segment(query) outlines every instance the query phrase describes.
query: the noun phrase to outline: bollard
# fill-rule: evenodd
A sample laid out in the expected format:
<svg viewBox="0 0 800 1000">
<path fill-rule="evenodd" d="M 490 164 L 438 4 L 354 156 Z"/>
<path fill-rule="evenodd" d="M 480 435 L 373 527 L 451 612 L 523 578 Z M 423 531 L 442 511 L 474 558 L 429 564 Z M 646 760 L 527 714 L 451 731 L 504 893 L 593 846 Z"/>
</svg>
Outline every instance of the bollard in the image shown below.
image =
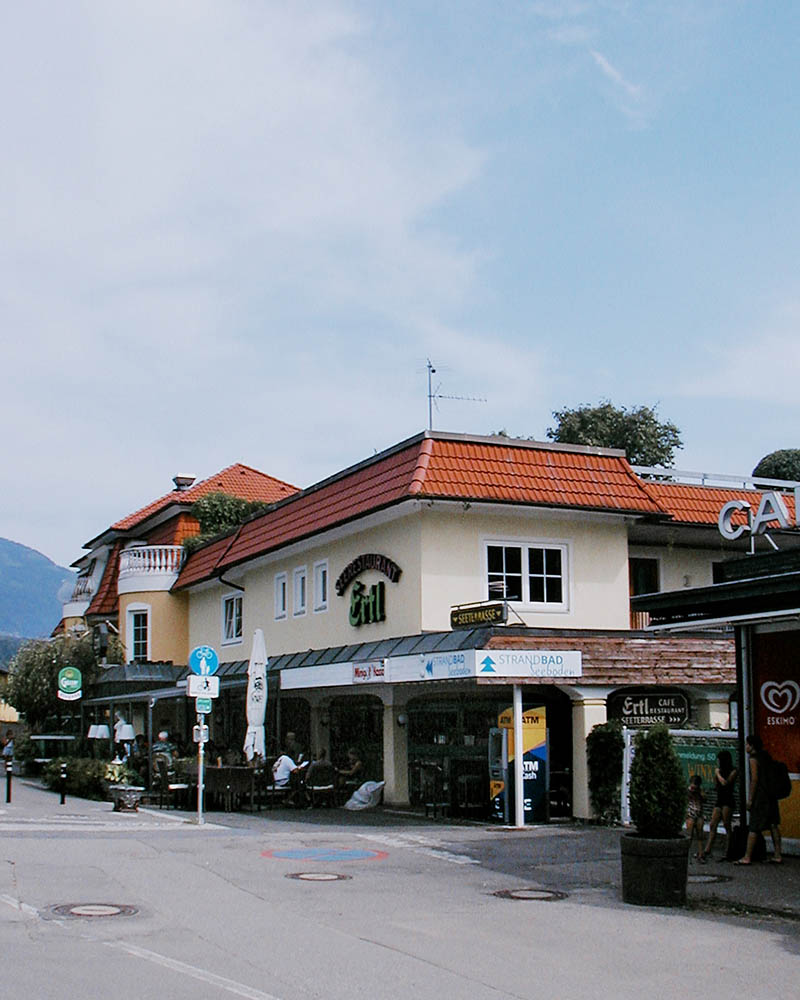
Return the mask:
<svg viewBox="0 0 800 1000">
<path fill-rule="evenodd" d="M 11 803 L 12 799 L 12 780 L 13 766 L 12 761 L 10 758 L 6 760 L 5 768 L 6 766 L 6 803 Z"/>
<path fill-rule="evenodd" d="M 65 804 L 66 794 L 67 764 L 63 761 L 60 766 L 60 803 L 61 805 Z"/>
</svg>

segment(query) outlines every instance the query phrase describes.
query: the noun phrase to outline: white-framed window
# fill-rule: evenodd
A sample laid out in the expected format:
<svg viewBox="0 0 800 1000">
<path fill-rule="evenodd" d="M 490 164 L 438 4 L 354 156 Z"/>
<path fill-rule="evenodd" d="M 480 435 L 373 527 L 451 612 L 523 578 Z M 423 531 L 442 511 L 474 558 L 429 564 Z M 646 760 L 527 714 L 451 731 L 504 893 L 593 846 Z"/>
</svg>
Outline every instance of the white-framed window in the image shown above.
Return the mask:
<svg viewBox="0 0 800 1000">
<path fill-rule="evenodd" d="M 283 620 L 287 618 L 288 610 L 288 578 L 286 572 L 277 574 L 274 579 L 274 616 L 276 620 Z"/>
<path fill-rule="evenodd" d="M 293 575 L 293 615 L 298 616 L 305 615 L 307 608 L 307 575 L 306 566 L 295 568 Z"/>
<path fill-rule="evenodd" d="M 313 570 L 314 590 L 314 612 L 322 612 L 327 610 L 328 604 L 328 565 L 327 561 L 321 561 L 314 564 Z"/>
<path fill-rule="evenodd" d="M 242 611 L 243 603 L 241 594 L 223 596 L 222 607 L 222 644 L 228 644 L 241 643 L 243 631 L 242 624 Z"/>
<path fill-rule="evenodd" d="M 568 607 L 568 545 L 561 543 L 539 542 L 515 542 L 500 540 L 486 541 L 487 596 L 491 599 L 503 599 L 539 610 L 566 611 Z"/>
<path fill-rule="evenodd" d="M 126 641 L 128 661 L 150 661 L 150 621 L 151 609 L 149 605 L 141 604 L 131 604 L 126 611 Z"/>
</svg>

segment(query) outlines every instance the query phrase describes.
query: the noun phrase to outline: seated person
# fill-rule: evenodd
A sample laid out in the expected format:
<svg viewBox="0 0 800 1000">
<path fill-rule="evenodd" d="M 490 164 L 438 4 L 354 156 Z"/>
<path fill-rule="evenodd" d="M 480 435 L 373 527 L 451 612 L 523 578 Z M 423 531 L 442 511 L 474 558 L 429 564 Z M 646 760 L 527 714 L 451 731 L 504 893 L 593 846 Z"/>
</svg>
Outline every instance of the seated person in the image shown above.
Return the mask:
<svg viewBox="0 0 800 1000">
<path fill-rule="evenodd" d="M 276 788 L 283 787 L 287 787 L 290 783 L 292 774 L 298 771 L 297 765 L 294 761 L 288 754 L 284 753 L 279 756 L 272 765 L 273 775 L 273 782 Z"/>
<path fill-rule="evenodd" d="M 338 773 L 340 777 L 346 785 L 360 785 L 364 779 L 364 767 L 357 750 L 351 747 L 348 751 L 348 758 L 347 765 L 343 768 L 338 768 Z"/>
</svg>

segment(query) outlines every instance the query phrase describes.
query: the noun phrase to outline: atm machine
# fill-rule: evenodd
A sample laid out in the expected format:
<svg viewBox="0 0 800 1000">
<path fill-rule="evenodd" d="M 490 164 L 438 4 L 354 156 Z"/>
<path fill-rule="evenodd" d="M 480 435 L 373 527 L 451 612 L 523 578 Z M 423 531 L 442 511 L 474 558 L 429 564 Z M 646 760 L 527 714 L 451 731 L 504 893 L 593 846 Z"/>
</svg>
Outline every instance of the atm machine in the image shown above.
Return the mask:
<svg viewBox="0 0 800 1000">
<path fill-rule="evenodd" d="M 546 713 L 544 705 L 523 710 L 523 782 L 524 810 L 524 822 L 545 822 L 549 820 L 549 736 L 546 724 Z M 498 727 L 489 730 L 488 759 L 491 812 L 493 817 L 506 825 L 510 824 L 515 814 L 514 794 L 515 790 L 514 772 L 515 755 L 512 709 L 502 710 L 498 717 Z"/>
</svg>

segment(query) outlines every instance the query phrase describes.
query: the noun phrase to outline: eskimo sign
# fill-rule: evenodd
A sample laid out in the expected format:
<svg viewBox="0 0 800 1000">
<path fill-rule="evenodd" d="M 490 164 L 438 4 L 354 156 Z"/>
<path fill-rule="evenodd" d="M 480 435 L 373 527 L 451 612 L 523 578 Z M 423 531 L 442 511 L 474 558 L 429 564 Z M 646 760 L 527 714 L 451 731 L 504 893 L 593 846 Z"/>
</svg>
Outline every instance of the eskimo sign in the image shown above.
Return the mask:
<svg viewBox="0 0 800 1000">
<path fill-rule="evenodd" d="M 732 541 L 737 539 L 747 532 L 754 536 L 765 532 L 771 524 L 773 528 L 788 529 L 792 526 L 786 505 L 778 491 L 763 492 L 756 515 L 754 517 L 750 503 L 743 499 L 731 500 L 721 508 L 718 517 L 718 528 L 723 537 Z M 794 492 L 795 504 L 795 526 L 800 526 L 800 487 L 796 487 Z M 734 526 L 732 520 L 735 514 L 741 512 L 746 514 L 747 523 Z"/>
</svg>

